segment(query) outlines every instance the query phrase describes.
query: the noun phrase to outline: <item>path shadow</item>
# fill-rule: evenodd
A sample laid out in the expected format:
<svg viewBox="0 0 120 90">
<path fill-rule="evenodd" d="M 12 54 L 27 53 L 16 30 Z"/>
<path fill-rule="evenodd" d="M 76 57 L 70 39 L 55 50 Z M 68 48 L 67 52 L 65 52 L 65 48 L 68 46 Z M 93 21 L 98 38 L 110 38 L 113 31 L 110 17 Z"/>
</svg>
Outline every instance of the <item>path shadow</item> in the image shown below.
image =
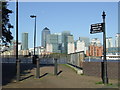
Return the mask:
<svg viewBox="0 0 120 90">
<path fill-rule="evenodd" d="M 34 76 L 35 75 L 30 75 L 30 76 L 22 78 L 22 79 L 19 80 L 22 81 Z"/>
<path fill-rule="evenodd" d="M 68 63 L 67 64 L 79 69 L 83 70 L 83 68 L 72 64 Z"/>
<path fill-rule="evenodd" d="M 49 74 L 47 73 L 44 74 L 39 77 L 40 78 L 44 77 Z"/>
<path fill-rule="evenodd" d="M 59 75 L 64 71 L 61 70 L 56 74 Z"/>
<path fill-rule="evenodd" d="M 2 86 L 9 84 L 7 83 L 13 83 L 11 82 L 16 81 L 16 63 L 2 63 Z M 32 69 L 37 67 L 35 66 L 37 65 L 35 65 L 31 63 L 20 63 L 20 80 L 24 80 L 29 78 L 32 77 L 31 72 Z"/>
<path fill-rule="evenodd" d="M 12 63 L 7 64 L 9 63 L 2 63 L 2 85 L 5 85 L 9 83 L 14 79 L 16 79 L 16 71 L 15 67 L 16 65 Z"/>
<path fill-rule="evenodd" d="M 13 83 L 11 82 L 16 81 L 16 63 L 12 63 L 8 62 L 10 63 L 2 63 L 2 86 L 9 84 L 7 83 Z M 29 78 L 33 76 L 30 74 L 32 74 L 31 71 L 32 69 L 36 68 L 36 64 L 28 63 L 20 63 L 20 72 L 21 76 L 20 74 L 20 80 L 24 80 Z M 50 67 L 55 65 L 53 64 L 40 64 L 40 68 L 43 67 L 47 67 L 45 66 Z M 28 59 L 27 57 L 21 57 L 23 58 L 19 58 L 24 61 L 24 59 Z M 45 75 L 40 76 L 40 78 L 41 78 L 47 75 L 48 73 L 43 74 Z M 13 57 L 9 59 L 15 58 L 16 57 Z M 61 72 L 58 73 L 58 74 L 59 75 Z M 29 60 L 30 59 L 32 58 L 29 58 Z"/>
</svg>

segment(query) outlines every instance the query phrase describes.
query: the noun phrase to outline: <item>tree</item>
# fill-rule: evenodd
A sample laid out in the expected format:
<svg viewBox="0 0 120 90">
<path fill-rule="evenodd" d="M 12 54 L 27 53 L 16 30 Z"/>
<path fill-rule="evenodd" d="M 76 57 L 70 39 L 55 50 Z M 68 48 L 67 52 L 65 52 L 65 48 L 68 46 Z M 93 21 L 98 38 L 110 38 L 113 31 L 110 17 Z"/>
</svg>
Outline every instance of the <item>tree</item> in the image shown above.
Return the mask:
<svg viewBox="0 0 120 90">
<path fill-rule="evenodd" d="M 11 43 L 11 41 L 13 38 L 12 34 L 10 30 L 10 29 L 14 27 L 10 24 L 9 18 L 9 14 L 13 13 L 13 11 L 8 9 L 7 6 L 8 8 L 8 2 L 4 1 L 2 2 L 0 1 L 2 5 L 2 11 L 1 9 L 2 13 L 2 43 L 5 45 L 9 45 L 7 44 Z"/>
</svg>

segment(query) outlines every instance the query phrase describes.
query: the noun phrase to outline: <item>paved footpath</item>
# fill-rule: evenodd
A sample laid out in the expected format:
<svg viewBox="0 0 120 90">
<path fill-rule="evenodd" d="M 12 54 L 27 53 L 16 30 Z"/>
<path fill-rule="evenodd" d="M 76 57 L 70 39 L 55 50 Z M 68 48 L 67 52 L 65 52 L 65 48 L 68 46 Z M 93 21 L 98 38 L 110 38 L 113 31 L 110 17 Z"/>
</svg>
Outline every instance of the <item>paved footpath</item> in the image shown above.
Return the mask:
<svg viewBox="0 0 120 90">
<path fill-rule="evenodd" d="M 65 65 L 59 65 L 58 67 L 59 73 L 60 71 L 59 75 L 55 76 L 54 73 L 54 66 L 41 66 L 40 71 L 40 78 L 38 79 L 35 78 L 35 72 L 36 74 L 35 69 L 36 71 L 35 67 L 34 67 L 29 70 L 26 69 L 22 75 L 21 74 L 21 78 L 30 77 L 25 79 L 20 81 L 21 82 L 15 82 L 14 79 L 12 83 L 12 81 L 4 85 L 3 84 L 3 88 L 119 88 L 117 87 L 118 81 L 116 80 L 109 80 L 110 83 L 112 83 L 112 85 L 110 85 L 96 84 L 96 83 L 101 81 L 101 78 L 90 76 L 83 75 L 79 75 L 71 68 Z"/>
</svg>

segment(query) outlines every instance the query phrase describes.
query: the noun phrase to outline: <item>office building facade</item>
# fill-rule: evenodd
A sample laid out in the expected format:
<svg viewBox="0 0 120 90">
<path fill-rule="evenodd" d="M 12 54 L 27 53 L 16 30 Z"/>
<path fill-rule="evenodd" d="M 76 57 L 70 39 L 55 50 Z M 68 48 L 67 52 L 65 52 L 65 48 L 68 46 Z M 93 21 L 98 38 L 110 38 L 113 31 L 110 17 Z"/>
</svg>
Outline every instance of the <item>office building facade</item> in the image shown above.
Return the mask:
<svg viewBox="0 0 120 90">
<path fill-rule="evenodd" d="M 67 54 L 70 54 L 75 52 L 75 46 L 74 42 L 70 42 L 69 44 L 68 42 L 67 49 Z"/>
<path fill-rule="evenodd" d="M 53 52 L 53 49 L 52 44 L 48 43 L 47 42 L 46 48 L 46 52 Z"/>
<path fill-rule="evenodd" d="M 28 50 L 28 33 L 22 33 L 22 50 Z"/>
<path fill-rule="evenodd" d="M 106 54 L 109 55 L 120 55 L 120 47 L 111 47 L 106 49 Z"/>
<path fill-rule="evenodd" d="M 114 47 L 113 46 L 112 37 L 107 37 L 106 40 L 106 48 Z"/>
<path fill-rule="evenodd" d="M 59 50 L 59 40 L 57 39 L 59 39 L 57 34 L 49 34 L 51 35 L 47 35 L 47 40 L 46 41 L 47 45 L 47 49 L 46 47 L 47 51 L 52 51 L 54 53 L 61 53 L 61 50 Z M 48 49 L 48 47 L 49 47 L 49 48 Z"/>
<path fill-rule="evenodd" d="M 115 37 L 115 47 L 120 47 L 120 33 L 117 33 Z"/>
<path fill-rule="evenodd" d="M 74 53 L 75 52 L 75 48 L 74 39 L 73 35 L 69 35 L 68 37 L 67 35 L 67 54 Z"/>
<path fill-rule="evenodd" d="M 41 43 L 42 47 L 45 47 L 46 49 L 46 45 L 47 35 L 50 35 L 50 30 L 46 27 L 42 30 L 42 34 L 41 37 L 42 35 L 41 39 Z"/>
<path fill-rule="evenodd" d="M 88 51 L 87 49 L 86 55 L 89 56 L 101 57 L 103 54 L 103 47 L 101 46 L 94 45 L 90 45 Z"/>
<path fill-rule="evenodd" d="M 72 35 L 70 33 L 70 31 L 63 31 L 62 34 L 62 53 L 66 53 L 67 55 L 67 48 L 68 40 L 67 42 L 68 38 L 67 40 L 68 36 Z"/>
<path fill-rule="evenodd" d="M 90 44 L 90 39 L 87 37 L 79 37 L 80 42 L 81 41 L 84 41 L 85 43 L 85 47 L 88 47 Z"/>
<path fill-rule="evenodd" d="M 93 38 L 90 43 L 90 45 L 101 46 L 101 43 L 99 39 L 97 38 Z"/>
<path fill-rule="evenodd" d="M 75 42 L 76 44 L 75 43 L 76 47 L 76 52 L 84 51 L 85 55 L 86 53 L 86 49 L 85 42 L 83 41 L 78 40 Z"/>
</svg>

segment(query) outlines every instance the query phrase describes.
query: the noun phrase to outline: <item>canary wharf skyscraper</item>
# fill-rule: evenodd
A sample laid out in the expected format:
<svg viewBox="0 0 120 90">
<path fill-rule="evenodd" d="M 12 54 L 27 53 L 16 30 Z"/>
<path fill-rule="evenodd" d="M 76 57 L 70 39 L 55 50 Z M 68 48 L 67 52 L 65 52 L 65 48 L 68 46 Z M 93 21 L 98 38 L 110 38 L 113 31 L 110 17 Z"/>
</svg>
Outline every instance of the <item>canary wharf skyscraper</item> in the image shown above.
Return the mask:
<svg viewBox="0 0 120 90">
<path fill-rule="evenodd" d="M 62 34 L 62 53 L 67 53 L 67 47 L 68 41 L 67 43 L 68 37 L 68 36 L 72 35 L 70 33 L 70 31 L 63 31 Z"/>
<path fill-rule="evenodd" d="M 46 46 L 47 35 L 50 35 L 50 31 L 46 26 L 42 31 L 42 32 L 41 44 L 43 47 L 47 47 Z"/>
<path fill-rule="evenodd" d="M 26 32 L 24 33 L 22 33 L 22 50 L 28 50 L 28 33 Z"/>
</svg>

